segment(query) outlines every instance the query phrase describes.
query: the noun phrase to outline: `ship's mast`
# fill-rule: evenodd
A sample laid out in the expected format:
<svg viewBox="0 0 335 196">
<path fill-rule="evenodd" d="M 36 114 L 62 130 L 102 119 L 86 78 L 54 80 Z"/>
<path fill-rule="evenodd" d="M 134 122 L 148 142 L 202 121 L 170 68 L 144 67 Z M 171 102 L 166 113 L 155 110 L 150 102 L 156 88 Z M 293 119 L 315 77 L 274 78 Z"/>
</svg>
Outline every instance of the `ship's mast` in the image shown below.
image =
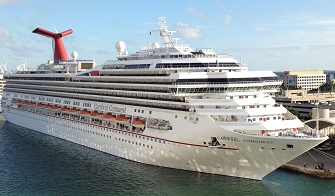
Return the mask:
<svg viewBox="0 0 335 196">
<path fill-rule="evenodd" d="M 172 38 L 174 32 L 176 31 L 170 31 L 166 28 L 168 28 L 168 26 L 166 26 L 166 17 L 160 16 L 162 17 L 158 17 L 158 26 L 156 28 L 151 30 L 150 33 L 153 32 L 160 32 L 160 36 L 162 37 L 163 41 L 163 46 L 166 47 L 174 47 L 174 46 L 177 42 L 178 38 Z"/>
<path fill-rule="evenodd" d="M 5 64 L 1 65 L 0 66 L 0 73 L 3 74 L 7 73 L 7 66 L 6 68 L 7 64 L 7 58 L 6 56 Z"/>
</svg>

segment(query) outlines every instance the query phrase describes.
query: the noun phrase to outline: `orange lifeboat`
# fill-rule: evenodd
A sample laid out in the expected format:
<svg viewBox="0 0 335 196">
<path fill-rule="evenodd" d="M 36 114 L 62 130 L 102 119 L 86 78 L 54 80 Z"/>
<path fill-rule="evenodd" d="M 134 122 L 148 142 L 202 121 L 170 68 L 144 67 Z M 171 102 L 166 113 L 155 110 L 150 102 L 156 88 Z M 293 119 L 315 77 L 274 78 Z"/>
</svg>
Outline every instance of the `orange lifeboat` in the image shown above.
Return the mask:
<svg viewBox="0 0 335 196">
<path fill-rule="evenodd" d="M 116 117 L 115 120 L 120 123 L 124 123 L 128 122 L 129 118 L 124 116 L 125 115 L 120 115 Z"/>
<path fill-rule="evenodd" d="M 91 112 L 90 115 L 91 117 L 95 117 L 96 118 L 101 116 L 101 114 L 95 111 Z"/>
<path fill-rule="evenodd" d="M 144 120 L 134 119 L 132 123 L 133 126 L 136 127 L 144 127 L 145 121 Z"/>
<path fill-rule="evenodd" d="M 50 108 L 53 110 L 59 110 L 61 108 L 59 106 L 55 105 Z"/>
<path fill-rule="evenodd" d="M 131 124 L 136 125 L 143 125 L 146 123 L 144 121 L 137 119 L 133 120 L 133 123 Z"/>
<path fill-rule="evenodd" d="M 106 120 L 113 120 L 117 117 L 115 115 L 111 114 L 107 114 L 103 115 L 103 118 Z"/>
<path fill-rule="evenodd" d="M 33 102 L 27 102 L 27 105 L 32 106 L 36 104 Z"/>
<path fill-rule="evenodd" d="M 80 111 L 74 108 L 73 108 L 68 111 L 72 113 L 78 113 L 76 112 Z"/>
<path fill-rule="evenodd" d="M 61 111 L 65 112 L 70 110 L 70 109 L 66 107 L 62 107 L 61 110 Z"/>
<path fill-rule="evenodd" d="M 45 105 L 41 103 L 39 103 L 38 102 L 37 107 L 44 107 Z"/>
<path fill-rule="evenodd" d="M 54 107 L 52 105 L 48 104 L 46 104 L 45 107 L 47 109 L 52 109 Z"/>
<path fill-rule="evenodd" d="M 83 110 L 79 112 L 81 113 L 79 114 L 84 115 L 88 115 L 92 113 L 86 110 Z"/>
<path fill-rule="evenodd" d="M 19 99 L 17 100 L 16 101 L 17 104 L 19 104 L 23 102 Z"/>
</svg>

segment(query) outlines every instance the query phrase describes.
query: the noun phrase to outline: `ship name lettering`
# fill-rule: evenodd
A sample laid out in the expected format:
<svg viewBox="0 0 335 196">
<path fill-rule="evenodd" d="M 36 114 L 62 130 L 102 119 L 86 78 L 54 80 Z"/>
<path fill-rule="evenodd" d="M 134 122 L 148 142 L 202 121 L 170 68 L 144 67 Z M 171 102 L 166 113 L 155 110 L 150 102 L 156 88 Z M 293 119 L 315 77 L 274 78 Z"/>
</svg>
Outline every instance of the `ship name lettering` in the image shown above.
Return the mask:
<svg viewBox="0 0 335 196">
<path fill-rule="evenodd" d="M 224 140 L 232 141 L 239 142 L 239 139 L 236 137 L 221 136 L 218 136 L 217 139 Z"/>
<path fill-rule="evenodd" d="M 273 144 L 273 141 L 269 141 L 259 140 L 255 140 L 245 139 L 242 141 L 246 142 L 257 143 L 272 144 Z"/>
<path fill-rule="evenodd" d="M 96 110 L 100 110 L 107 111 L 108 108 L 107 105 L 98 104 L 94 104 L 94 109 Z"/>
<path fill-rule="evenodd" d="M 126 113 L 126 108 L 121 108 L 110 105 L 109 104 L 108 110 L 111 112 Z"/>
<path fill-rule="evenodd" d="M 126 108 L 114 107 L 116 106 L 111 105 L 95 104 L 94 103 L 94 108 L 95 110 L 99 110 L 109 112 L 125 113 L 126 113 Z"/>
</svg>

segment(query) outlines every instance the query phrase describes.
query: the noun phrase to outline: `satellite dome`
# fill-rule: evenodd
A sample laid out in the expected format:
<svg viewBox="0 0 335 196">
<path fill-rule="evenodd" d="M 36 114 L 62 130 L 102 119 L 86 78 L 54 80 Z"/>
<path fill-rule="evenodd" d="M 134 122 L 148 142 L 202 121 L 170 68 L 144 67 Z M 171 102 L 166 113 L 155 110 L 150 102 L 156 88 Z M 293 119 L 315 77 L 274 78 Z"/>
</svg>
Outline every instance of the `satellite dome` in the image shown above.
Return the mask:
<svg viewBox="0 0 335 196">
<path fill-rule="evenodd" d="M 124 52 L 124 51 L 126 47 L 125 43 L 122 41 L 118 41 L 115 45 L 116 50 L 120 53 L 120 52 Z"/>
<path fill-rule="evenodd" d="M 78 53 L 75 51 L 74 50 L 71 54 L 71 55 L 74 61 L 75 60 L 78 58 Z"/>
<path fill-rule="evenodd" d="M 155 42 L 154 42 L 152 45 L 152 47 L 153 49 L 161 47 L 159 45 L 159 43 Z"/>
</svg>

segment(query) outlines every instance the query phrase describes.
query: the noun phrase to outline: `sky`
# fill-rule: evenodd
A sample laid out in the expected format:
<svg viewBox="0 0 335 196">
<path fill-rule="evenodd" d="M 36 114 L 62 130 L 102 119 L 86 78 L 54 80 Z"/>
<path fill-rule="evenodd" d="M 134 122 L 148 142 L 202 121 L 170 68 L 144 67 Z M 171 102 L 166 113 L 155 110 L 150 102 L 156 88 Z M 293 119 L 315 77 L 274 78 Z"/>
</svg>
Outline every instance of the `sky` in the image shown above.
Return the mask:
<svg viewBox="0 0 335 196">
<path fill-rule="evenodd" d="M 230 54 L 246 63 L 250 70 L 270 70 L 275 71 L 298 70 L 335 70 L 335 0 L 212 0 L 208 1 L 202 0 L 145 0 L 141 1 L 127 0 L 60 0 L 54 1 L 32 0 L 0 0 L 0 66 L 6 62 L 8 72 L 26 61 L 29 68 L 35 68 L 53 58 L 52 44 L 51 39 L 31 32 L 38 27 L 55 32 L 61 32 L 72 28 L 73 33 L 62 38 L 69 57 L 74 50 L 79 53 L 78 59 L 95 60 L 98 66 L 106 61 L 115 59 L 117 52 L 114 45 L 118 40 L 126 43 L 126 51 L 133 54 L 150 43 L 161 42 L 159 35 L 148 33 L 157 26 L 157 16 L 165 16 L 169 30 L 177 31 L 174 36 L 180 38 L 177 44 L 187 44 L 192 48 L 211 48 L 219 54 Z"/>
</svg>

